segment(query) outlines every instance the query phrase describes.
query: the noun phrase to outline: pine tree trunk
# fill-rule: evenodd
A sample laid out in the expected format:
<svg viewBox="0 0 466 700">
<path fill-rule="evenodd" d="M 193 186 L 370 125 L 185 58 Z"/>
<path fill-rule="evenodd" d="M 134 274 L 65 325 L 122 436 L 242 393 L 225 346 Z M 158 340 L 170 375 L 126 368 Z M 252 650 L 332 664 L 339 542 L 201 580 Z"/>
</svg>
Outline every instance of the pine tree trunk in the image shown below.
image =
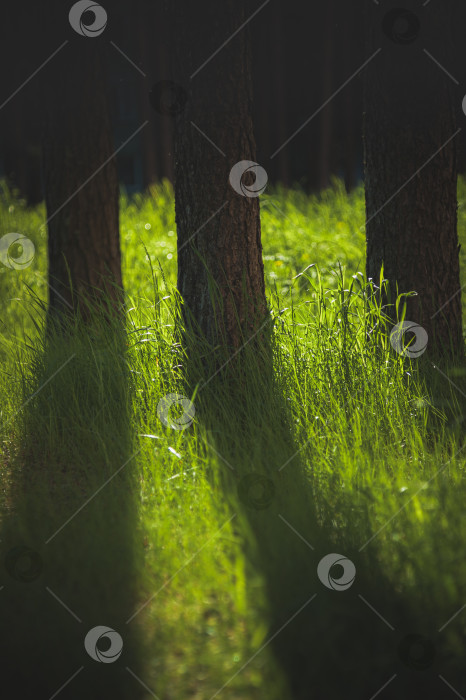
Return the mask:
<svg viewBox="0 0 466 700">
<path fill-rule="evenodd" d="M 418 292 L 407 303 L 406 319 L 422 325 L 429 335 L 429 348 L 436 352 L 462 352 L 461 304 L 457 226 L 457 128 L 453 80 L 425 53 L 425 48 L 445 67 L 454 71 L 449 54 L 448 19 L 448 3 L 423 12 L 415 1 L 411 0 L 404 4 L 408 12 L 397 17 L 396 2 L 380 7 L 368 2 L 368 55 L 381 48 L 366 70 L 364 135 L 366 204 L 367 274 L 378 284 L 382 264 L 385 278 L 390 282 L 392 303 L 397 293 Z"/>
<path fill-rule="evenodd" d="M 191 76 L 246 19 L 243 1 L 227 0 L 220 6 L 212 0 L 203 0 L 200 4 L 174 3 L 174 28 L 179 68 L 188 88 L 188 98 L 185 109 L 177 117 L 175 123 L 175 189 L 178 242 L 178 288 L 183 298 L 186 322 L 211 343 L 237 348 L 259 329 L 266 316 L 266 312 L 258 198 L 240 195 L 230 186 L 229 178 L 232 167 L 240 161 L 257 159 L 251 114 L 250 50 L 248 43 L 248 27 L 244 28 L 230 41 L 190 80 Z M 200 133 L 199 129 L 213 142 L 215 147 Z"/>
<path fill-rule="evenodd" d="M 62 50 L 51 67 L 46 84 L 47 108 L 43 146 L 43 158 L 48 228 L 49 283 L 50 287 L 49 319 L 60 317 L 72 308 L 86 318 L 87 313 L 83 298 L 93 298 L 103 301 L 105 308 L 119 308 L 122 288 L 118 201 L 119 193 L 116 161 L 114 156 L 103 51 L 101 38 L 84 38 L 77 35 Z"/>
</svg>

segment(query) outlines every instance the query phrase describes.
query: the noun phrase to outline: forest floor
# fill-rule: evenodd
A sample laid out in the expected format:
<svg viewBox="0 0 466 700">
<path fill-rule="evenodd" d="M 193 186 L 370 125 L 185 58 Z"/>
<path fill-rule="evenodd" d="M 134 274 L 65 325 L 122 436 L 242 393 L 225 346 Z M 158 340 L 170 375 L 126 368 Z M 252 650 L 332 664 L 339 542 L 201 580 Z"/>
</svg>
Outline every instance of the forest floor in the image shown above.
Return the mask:
<svg viewBox="0 0 466 700">
<path fill-rule="evenodd" d="M 3 621 L 2 659 L 22 698 L 158 698 L 162 700 L 283 700 L 460 697 L 466 693 L 466 559 L 463 552 L 466 538 L 466 368 L 445 361 L 434 366 L 427 351 L 415 360 L 395 353 L 380 315 L 368 305 L 364 275 L 364 196 L 361 188 L 348 195 L 337 181 L 333 188 L 315 198 L 298 191 L 276 190 L 261 197 L 265 275 L 270 306 L 271 350 L 260 353 L 249 345 L 220 371 L 210 368 L 204 349 L 184 351 L 173 331 L 180 310 L 176 289 L 176 244 L 173 195 L 169 184 L 154 188 L 150 195 L 121 199 L 121 233 L 127 301 L 127 335 L 98 318 L 89 329 L 70 328 L 65 337 L 42 340 L 47 293 L 45 207 L 32 210 L 4 188 L 0 201 L 1 232 L 21 232 L 35 243 L 34 261 L 22 271 L 0 265 L 2 533 L 1 537 L 0 608 Z M 99 624 L 112 628 L 123 640 L 123 654 L 113 663 L 96 663 L 83 646 L 87 632 Z M 194 417 L 183 430 L 165 425 L 162 398 L 181 393 L 194 405 Z M 459 182 L 459 227 L 461 240 L 466 244 L 466 183 Z M 169 424 L 181 418 L 174 407 Z"/>
</svg>

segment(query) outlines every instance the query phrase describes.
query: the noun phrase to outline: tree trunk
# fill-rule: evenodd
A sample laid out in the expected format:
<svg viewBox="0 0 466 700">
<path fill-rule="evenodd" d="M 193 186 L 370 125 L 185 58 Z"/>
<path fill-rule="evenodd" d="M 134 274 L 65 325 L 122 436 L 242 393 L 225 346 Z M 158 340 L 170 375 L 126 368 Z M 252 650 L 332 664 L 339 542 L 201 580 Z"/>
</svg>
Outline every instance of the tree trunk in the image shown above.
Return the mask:
<svg viewBox="0 0 466 700">
<path fill-rule="evenodd" d="M 137 9 L 136 19 L 138 30 L 138 39 L 140 63 L 148 73 L 146 80 L 139 82 L 139 89 L 141 121 L 148 121 L 149 123 L 142 133 L 143 187 L 147 188 L 151 185 L 162 180 L 156 129 L 148 97 L 148 86 L 152 81 L 152 54 L 153 50 L 152 43 L 153 37 L 147 33 L 147 26 L 156 26 L 155 23 L 160 24 L 158 15 L 155 11 L 155 5 L 145 6 L 143 13 L 139 4 L 134 8 Z"/>
<path fill-rule="evenodd" d="M 229 182 L 231 168 L 240 161 L 255 161 L 256 151 L 251 114 L 250 52 L 248 38 L 248 26 L 244 28 L 213 57 L 213 53 L 234 33 L 247 18 L 243 1 L 227 0 L 220 6 L 213 0 L 202 0 L 201 4 L 174 3 L 174 27 L 179 67 L 188 87 L 188 99 L 184 111 L 177 115 L 175 123 L 175 192 L 178 241 L 178 288 L 183 298 L 186 323 L 211 343 L 237 348 L 259 329 L 267 314 L 265 294 L 258 197 L 238 195 Z M 242 181 L 245 186 L 250 186 L 249 175 L 244 175 Z M 210 56 L 209 62 L 197 73 L 193 75 Z"/>
<path fill-rule="evenodd" d="M 48 229 L 49 282 L 50 288 L 49 319 L 60 317 L 71 308 L 86 318 L 88 314 L 84 299 L 98 299 L 107 309 L 120 308 L 122 288 L 118 201 L 119 193 L 116 161 L 114 152 L 108 102 L 103 50 L 107 42 L 104 37 L 87 38 L 76 34 L 55 58 L 45 79 L 46 101 L 46 117 L 43 144 L 43 159 Z"/>
<path fill-rule="evenodd" d="M 285 61 L 283 49 L 284 38 L 283 25 L 284 20 L 280 1 L 276 2 L 273 11 L 273 42 L 271 42 L 270 50 L 274 63 L 274 68 L 269 79 L 271 83 L 270 90 L 274 98 L 271 109 L 276 111 L 276 125 L 277 143 L 283 143 L 287 140 L 289 133 L 287 122 L 287 83 L 285 73 Z M 290 186 L 290 166 L 289 155 L 291 151 L 287 148 L 283 148 L 278 155 L 277 160 L 278 181 L 286 187 Z M 265 121 L 269 121 L 270 115 L 267 109 Z"/>
<path fill-rule="evenodd" d="M 382 264 L 385 278 L 389 281 L 392 303 L 398 294 L 415 291 L 418 295 L 407 299 L 406 319 L 420 324 L 428 333 L 430 350 L 445 353 L 462 351 L 461 304 L 457 226 L 457 130 L 453 80 L 427 55 L 426 50 L 446 69 L 454 70 L 449 53 L 448 23 L 451 3 L 438 4 L 427 11 L 419 9 L 419 3 L 410 0 L 401 11 L 394 2 L 377 6 L 368 1 L 368 56 L 382 48 L 366 69 L 364 134 L 366 203 L 367 273 L 377 284 Z"/>
<path fill-rule="evenodd" d="M 345 88 L 342 100 L 343 104 L 343 120 L 340 120 L 340 127 L 344 146 L 342 163 L 344 175 L 345 187 L 348 194 L 354 189 L 357 183 L 357 175 L 360 156 L 361 130 L 360 124 L 362 108 L 362 75 L 360 75 Z M 363 15 L 359 2 L 356 13 L 354 6 L 345 5 L 345 9 L 342 15 L 342 21 L 346 29 L 343 43 L 347 64 L 351 66 L 360 66 L 365 59 L 364 50 L 359 39 L 360 26 L 362 22 Z"/>
<path fill-rule="evenodd" d="M 330 187 L 330 180 L 332 172 L 333 160 L 332 135 L 334 138 L 333 109 L 333 105 L 331 100 L 322 111 L 320 115 L 319 171 L 319 189 L 322 190 Z M 324 23 L 324 31 L 322 66 L 322 103 L 328 100 L 332 93 L 333 81 L 333 46 L 335 39 L 334 21 L 335 9 L 333 4 L 333 0 L 327 0 L 323 13 Z"/>
</svg>

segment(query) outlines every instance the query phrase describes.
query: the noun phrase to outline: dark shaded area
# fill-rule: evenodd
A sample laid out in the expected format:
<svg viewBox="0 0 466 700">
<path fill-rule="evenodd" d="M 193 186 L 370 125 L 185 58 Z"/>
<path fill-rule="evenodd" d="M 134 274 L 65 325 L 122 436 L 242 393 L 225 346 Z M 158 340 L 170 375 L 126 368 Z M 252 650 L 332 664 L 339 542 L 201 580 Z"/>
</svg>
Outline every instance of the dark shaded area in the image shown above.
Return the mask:
<svg viewBox="0 0 466 700">
<path fill-rule="evenodd" d="M 259 163 L 266 169 L 271 182 L 298 183 L 311 190 L 327 187 L 333 174 L 344 178 L 348 189 L 362 179 L 362 73 L 354 76 L 367 59 L 363 36 L 363 1 L 352 3 L 335 0 L 319 4 L 280 0 L 270 0 L 249 23 L 253 50 L 254 114 Z M 110 56 L 109 86 L 111 93 L 114 144 L 116 149 L 129 139 L 118 154 L 119 180 L 131 193 L 165 177 L 172 180 L 174 172 L 173 125 L 170 117 L 152 109 L 148 97 L 153 86 L 170 78 L 169 61 L 173 38 L 169 36 L 167 16 L 161 3 L 139 0 L 128 7 L 120 3 L 103 4 L 109 16 L 104 33 L 93 41 L 105 42 Z M 45 6 L 29 3 L 25 5 L 9 4 L 3 11 L 0 52 L 4 72 L 0 102 L 0 169 L 31 203 L 43 200 L 44 192 L 40 161 L 41 136 L 38 111 L 44 102 L 34 77 L 9 101 L 11 96 L 66 39 L 87 40 L 74 34 L 67 21 L 68 6 L 63 6 L 62 30 L 55 32 L 53 44 L 44 43 L 41 27 L 51 19 Z M 465 5 L 458 4 L 454 32 L 455 57 L 447 68 L 458 82 L 459 95 L 466 93 L 466 51 L 461 33 L 466 17 Z M 419 16 L 435 11 L 432 4 L 425 5 L 419 1 L 416 11 Z M 460 172 L 465 168 L 464 134 L 460 138 Z M 308 124 L 273 158 L 274 153 L 309 119 Z M 248 2 L 245 15 L 251 16 L 262 4 Z M 425 54 L 426 70 L 433 66 L 445 77 L 441 70 Z M 46 65 L 40 72 L 47 80 L 50 66 Z M 149 125 L 130 138 L 147 119 Z M 232 38 L 230 46 L 238 48 L 238 38 Z"/>
<path fill-rule="evenodd" d="M 0 585 L 3 633 L 0 644 L 2 663 L 2 686 L 5 693 L 26 699 L 52 698 L 56 692 L 62 700 L 140 697 L 144 691 L 127 668 L 139 677 L 144 676 L 144 650 L 138 625 L 127 626 L 137 600 L 142 545 L 138 543 L 136 452 L 130 425 L 131 401 L 124 352 L 123 333 L 105 323 L 105 333 L 69 327 L 66 336 L 49 337 L 46 345 L 34 353 L 31 373 L 24 377 L 24 399 L 32 398 L 8 427 L 4 426 L 5 444 L 19 445 L 9 456 L 10 478 L 3 482 L 6 497 L 2 508 Z M 87 455 L 93 454 L 92 464 L 80 453 L 85 442 Z M 89 632 L 99 626 L 106 627 L 88 636 Z M 103 438 L 110 433 L 113 437 L 111 443 Z"/>
</svg>

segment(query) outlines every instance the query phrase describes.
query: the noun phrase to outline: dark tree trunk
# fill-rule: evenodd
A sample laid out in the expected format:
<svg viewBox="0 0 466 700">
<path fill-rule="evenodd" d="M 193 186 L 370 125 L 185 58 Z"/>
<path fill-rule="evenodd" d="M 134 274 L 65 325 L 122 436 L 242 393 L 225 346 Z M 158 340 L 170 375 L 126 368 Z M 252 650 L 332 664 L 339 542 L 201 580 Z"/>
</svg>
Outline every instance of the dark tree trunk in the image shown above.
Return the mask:
<svg viewBox="0 0 466 700">
<path fill-rule="evenodd" d="M 357 141 L 357 130 L 355 127 L 355 101 L 356 90 L 352 95 L 349 90 L 345 95 L 345 108 L 344 147 L 343 157 L 344 179 L 346 192 L 350 193 L 356 185 L 357 151 L 356 147 Z M 362 103 L 360 99 L 359 105 Z"/>
<path fill-rule="evenodd" d="M 319 169 L 319 189 L 329 188 L 332 171 L 333 162 L 332 136 L 334 136 L 333 119 L 333 105 L 331 100 L 322 111 L 320 117 Z M 332 92 L 333 82 L 333 44 L 335 40 L 334 19 L 335 10 L 333 0 L 327 0 L 323 13 L 324 21 L 324 33 L 322 67 L 322 103 L 328 100 Z"/>
<path fill-rule="evenodd" d="M 258 330 L 267 314 L 265 297 L 258 198 L 239 195 L 229 183 L 230 171 L 237 162 L 246 160 L 255 161 L 256 151 L 251 114 L 250 52 L 248 42 L 248 27 L 244 28 L 230 41 L 196 74 L 192 75 L 247 19 L 243 1 L 227 0 L 220 6 L 213 0 L 204 0 L 199 4 L 175 3 L 175 32 L 179 64 L 188 84 L 188 99 L 184 111 L 177 116 L 175 127 L 175 188 L 178 241 L 178 287 L 184 301 L 186 321 L 211 343 L 237 348 Z M 211 144 L 199 131 L 203 132 L 215 145 Z M 243 182 L 248 185 L 247 174 Z"/>
<path fill-rule="evenodd" d="M 46 78 L 46 107 L 43 158 L 48 229 L 49 282 L 50 288 L 49 319 L 60 317 L 72 308 L 86 318 L 87 310 L 84 298 L 100 300 L 108 310 L 120 308 L 122 283 L 119 235 L 118 181 L 108 104 L 104 48 L 108 42 L 104 37 L 88 38 L 77 35 L 70 35 L 70 41 L 55 59 Z"/>
<path fill-rule="evenodd" d="M 174 140 L 172 119 L 164 118 L 159 122 L 160 138 L 160 152 L 162 160 L 163 174 L 163 178 L 167 178 L 172 184 L 174 180 L 174 167 L 173 146 Z M 161 42 L 157 48 L 157 62 L 161 75 L 166 76 L 170 71 L 167 44 Z"/>
<path fill-rule="evenodd" d="M 281 2 L 276 2 L 273 11 L 273 42 L 271 42 L 270 51 L 274 61 L 274 69 L 271 73 L 271 92 L 274 97 L 274 103 L 268 108 L 276 111 L 276 130 L 278 143 L 283 143 L 288 139 L 289 129 L 287 123 L 287 85 L 285 75 L 285 59 L 283 49 L 284 38 L 283 34 L 283 16 Z M 289 187 L 290 183 L 290 175 L 289 148 L 284 148 L 279 153 L 277 159 L 277 171 L 278 179 L 285 187 Z M 270 114 L 268 111 L 264 115 L 266 123 L 270 118 Z"/>
<path fill-rule="evenodd" d="M 137 12 L 135 16 L 137 24 L 140 64 L 148 74 L 146 80 L 139 81 L 140 110 L 142 121 L 150 122 L 142 133 L 143 182 L 145 188 L 161 180 L 161 171 L 159 159 L 159 151 L 157 141 L 157 135 L 152 112 L 148 97 L 148 80 L 152 81 L 152 44 L 153 38 L 147 31 L 147 26 L 158 26 L 160 22 L 154 5 L 144 6 L 142 13 L 140 5 L 136 5 Z M 159 41 L 158 34 L 155 41 Z"/>
<path fill-rule="evenodd" d="M 342 133 L 343 147 L 343 154 L 342 163 L 344 174 L 345 188 L 348 193 L 356 186 L 357 182 L 358 161 L 360 157 L 361 130 L 360 125 L 362 106 L 362 75 L 360 75 L 346 87 L 342 98 L 343 112 L 343 119 L 340 118 L 340 128 Z M 345 27 L 345 33 L 343 45 L 348 66 L 359 66 L 365 60 L 364 51 L 359 40 L 359 31 L 363 16 L 359 2 L 356 6 L 350 5 L 345 5 L 345 10 L 341 17 Z"/>
<path fill-rule="evenodd" d="M 449 53 L 450 42 L 448 32 L 451 3 L 437 4 L 435 8 L 422 9 L 417 1 L 404 2 L 406 10 L 401 15 L 396 2 L 383 3 L 383 7 L 368 1 L 368 19 L 369 55 L 382 48 L 366 69 L 364 135 L 367 236 L 367 275 L 378 282 L 382 264 L 385 278 L 390 282 L 392 303 L 397 293 L 418 292 L 407 301 L 406 319 L 422 325 L 429 335 L 429 348 L 436 352 L 462 352 L 461 304 L 457 226 L 457 131 L 454 82 L 427 54 L 426 49 L 445 69 L 455 71 Z"/>
</svg>

